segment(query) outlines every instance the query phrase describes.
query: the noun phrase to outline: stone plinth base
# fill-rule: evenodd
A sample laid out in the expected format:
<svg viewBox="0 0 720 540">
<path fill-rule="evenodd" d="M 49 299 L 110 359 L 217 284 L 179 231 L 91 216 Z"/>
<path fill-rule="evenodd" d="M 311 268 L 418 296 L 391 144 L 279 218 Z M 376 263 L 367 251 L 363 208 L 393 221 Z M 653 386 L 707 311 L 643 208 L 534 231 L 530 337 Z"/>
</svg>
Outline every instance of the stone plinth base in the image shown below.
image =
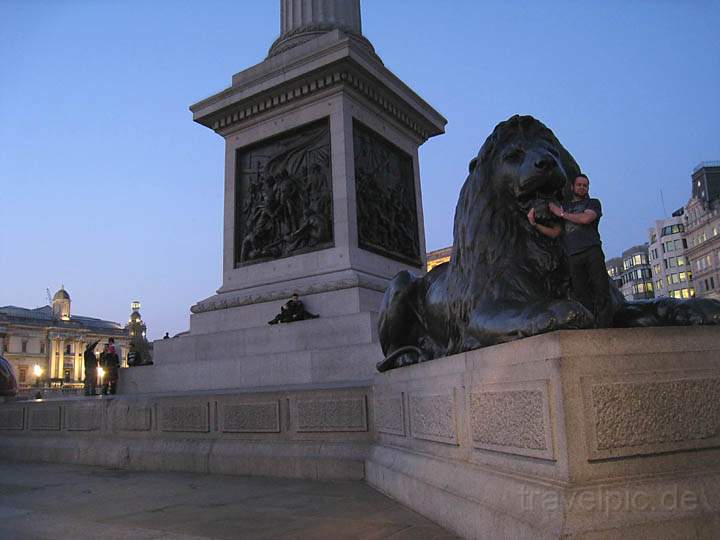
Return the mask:
<svg viewBox="0 0 720 540">
<path fill-rule="evenodd" d="M 368 483 L 465 538 L 720 538 L 720 331 L 716 328 L 655 328 L 558 332 L 462 354 L 378 375 L 373 386 L 377 436 L 365 468 Z"/>
<path fill-rule="evenodd" d="M 287 385 L 336 383 L 340 382 L 369 383 L 376 372 L 375 364 L 383 358 L 377 340 L 377 323 L 375 313 L 363 312 L 356 314 L 307 320 L 284 324 L 268 325 L 269 315 L 262 326 L 231 329 L 213 333 L 190 334 L 166 340 L 156 341 L 154 345 L 154 365 L 133 367 L 121 370 L 119 384 L 119 394 L 143 394 L 175 391 L 250 388 Z"/>
<path fill-rule="evenodd" d="M 458 355 L 377 375 L 373 385 L 310 385 L 247 391 L 202 392 L 7 403 L 0 407 L 0 456 L 5 459 L 64 462 L 152 470 L 169 470 L 324 479 L 365 479 L 373 486 L 465 538 L 708 539 L 720 538 L 720 333 L 717 328 L 655 328 L 558 332 Z"/>
<path fill-rule="evenodd" d="M 135 397 L 85 398 L 14 403 L 0 406 L 0 456 L 7 460 L 39 461 L 97 465 L 139 470 L 184 471 L 206 473 L 273 476 L 312 479 L 363 479 L 364 463 L 371 440 L 372 418 L 368 411 L 369 387 L 333 387 L 255 392 L 173 394 L 153 397 Z"/>
</svg>

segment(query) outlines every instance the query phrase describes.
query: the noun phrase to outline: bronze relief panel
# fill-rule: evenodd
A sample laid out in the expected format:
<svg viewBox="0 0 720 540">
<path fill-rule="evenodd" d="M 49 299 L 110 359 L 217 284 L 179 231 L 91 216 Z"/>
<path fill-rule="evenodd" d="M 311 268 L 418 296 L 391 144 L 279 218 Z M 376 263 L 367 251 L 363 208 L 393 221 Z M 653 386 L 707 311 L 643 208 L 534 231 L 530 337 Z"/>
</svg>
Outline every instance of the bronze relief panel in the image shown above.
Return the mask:
<svg viewBox="0 0 720 540">
<path fill-rule="evenodd" d="M 325 119 L 237 150 L 236 160 L 235 213 L 235 266 L 257 263 L 331 247 L 334 241 L 333 226 L 330 133 L 329 121 Z"/>
<path fill-rule="evenodd" d="M 419 267 L 421 263 L 413 164 L 411 156 L 362 124 L 354 120 L 353 131 L 357 208 L 358 242 L 360 247 L 393 259 L 412 264 Z"/>
</svg>

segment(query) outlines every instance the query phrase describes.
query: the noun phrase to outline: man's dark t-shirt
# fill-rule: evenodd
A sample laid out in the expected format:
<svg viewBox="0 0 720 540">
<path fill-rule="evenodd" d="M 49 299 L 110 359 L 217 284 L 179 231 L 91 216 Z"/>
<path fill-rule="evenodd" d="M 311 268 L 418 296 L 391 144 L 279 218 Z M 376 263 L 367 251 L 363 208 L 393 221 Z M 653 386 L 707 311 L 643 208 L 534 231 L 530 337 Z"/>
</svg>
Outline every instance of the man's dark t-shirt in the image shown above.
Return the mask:
<svg viewBox="0 0 720 540">
<path fill-rule="evenodd" d="M 592 198 L 587 198 L 576 201 L 568 201 L 563 203 L 562 207 L 565 212 L 575 214 L 582 213 L 587 209 L 594 211 L 598 216 L 592 223 L 585 225 L 577 224 L 566 220 L 564 223 L 564 230 L 563 239 L 567 255 L 573 255 L 578 254 L 594 246 L 601 246 L 601 242 L 598 229 L 599 222 L 602 215 L 602 210 L 600 200 Z"/>
</svg>

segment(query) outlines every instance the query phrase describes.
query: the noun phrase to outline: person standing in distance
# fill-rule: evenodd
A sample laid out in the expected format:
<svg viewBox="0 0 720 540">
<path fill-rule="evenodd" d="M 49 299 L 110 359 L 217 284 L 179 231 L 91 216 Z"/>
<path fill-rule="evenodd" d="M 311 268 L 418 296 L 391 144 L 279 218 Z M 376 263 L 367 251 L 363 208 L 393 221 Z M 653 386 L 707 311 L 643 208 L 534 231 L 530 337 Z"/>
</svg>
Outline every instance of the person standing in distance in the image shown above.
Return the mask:
<svg viewBox="0 0 720 540">
<path fill-rule="evenodd" d="M 548 204 L 550 212 L 563 221 L 563 227 L 542 225 L 536 222 L 533 208 L 528 214 L 528 219 L 535 228 L 548 237 L 555 238 L 562 233 L 564 246 L 568 259 L 573 296 L 595 316 L 596 328 L 612 327 L 613 311 L 609 286 L 609 280 L 605 264 L 605 257 L 598 229 L 599 221 L 602 215 L 602 208 L 599 199 L 589 198 L 589 178 L 584 174 L 580 174 L 574 180 L 572 186 L 572 200 L 564 202 L 561 207 L 553 203 Z"/>
</svg>

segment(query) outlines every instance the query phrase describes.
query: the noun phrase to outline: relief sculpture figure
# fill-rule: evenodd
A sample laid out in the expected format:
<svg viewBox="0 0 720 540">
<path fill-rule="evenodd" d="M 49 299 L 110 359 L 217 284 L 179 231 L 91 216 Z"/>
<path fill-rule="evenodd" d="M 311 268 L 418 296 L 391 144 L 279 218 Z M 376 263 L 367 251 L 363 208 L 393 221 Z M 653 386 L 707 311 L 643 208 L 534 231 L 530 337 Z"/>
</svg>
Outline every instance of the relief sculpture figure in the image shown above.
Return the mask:
<svg viewBox="0 0 720 540">
<path fill-rule="evenodd" d="M 331 246 L 333 241 L 332 214 L 332 189 L 330 181 L 329 127 L 325 124 L 307 127 L 294 134 L 283 136 L 241 151 L 238 156 L 237 197 L 236 206 L 237 226 L 236 264 L 245 264 L 283 257 Z"/>
<path fill-rule="evenodd" d="M 404 270 L 395 276 L 385 292 L 379 316 L 379 339 L 385 358 L 377 367 L 381 371 L 555 330 L 592 328 L 596 326 L 593 314 L 572 296 L 567 261 L 560 239 L 544 236 L 528 220 L 527 215 L 534 206 L 540 219 L 550 223 L 555 217 L 547 211 L 548 201 L 560 203 L 570 197 L 570 182 L 581 173 L 574 159 L 547 127 L 531 116 L 514 116 L 497 126 L 482 146 L 477 157 L 470 162 L 469 175 L 462 188 L 456 209 L 451 260 L 434 268 L 421 279 Z M 626 302 L 616 287 L 611 288 L 614 327 L 708 324 L 720 324 L 720 302 L 706 299 L 681 300 L 668 298 L 642 302 Z"/>
</svg>

